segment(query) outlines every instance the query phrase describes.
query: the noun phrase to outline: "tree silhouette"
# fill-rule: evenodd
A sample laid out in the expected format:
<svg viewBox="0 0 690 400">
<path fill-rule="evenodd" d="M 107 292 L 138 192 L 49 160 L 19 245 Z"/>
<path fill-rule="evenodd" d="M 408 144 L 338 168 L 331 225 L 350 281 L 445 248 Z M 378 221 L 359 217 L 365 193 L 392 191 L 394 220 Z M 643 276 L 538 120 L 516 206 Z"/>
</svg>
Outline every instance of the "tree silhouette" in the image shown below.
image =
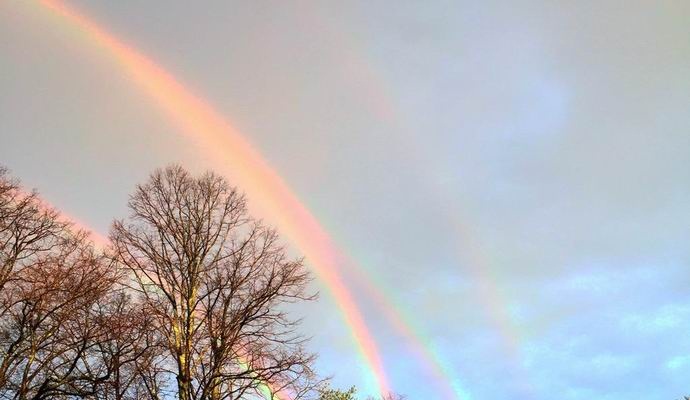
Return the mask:
<svg viewBox="0 0 690 400">
<path fill-rule="evenodd" d="M 152 327 L 160 337 L 165 349 L 164 360 L 157 361 L 171 366 L 169 375 L 174 377 L 176 394 L 180 400 L 204 399 L 215 400 L 240 398 L 244 395 L 259 394 L 268 389 L 274 393 L 287 393 L 298 398 L 310 393 L 316 383 L 311 366 L 314 356 L 305 352 L 302 345 L 305 339 L 294 331 L 299 321 L 290 319 L 281 306 L 287 303 L 314 299 L 306 290 L 310 278 L 301 260 L 289 259 L 275 231 L 264 226 L 248 214 L 244 197 L 219 176 L 209 173 L 196 178 L 177 165 L 153 172 L 148 182 L 138 187 L 128 203 L 131 213 L 129 220 L 115 222 L 111 235 L 113 259 L 132 274 L 132 289 L 152 320 Z"/>
</svg>

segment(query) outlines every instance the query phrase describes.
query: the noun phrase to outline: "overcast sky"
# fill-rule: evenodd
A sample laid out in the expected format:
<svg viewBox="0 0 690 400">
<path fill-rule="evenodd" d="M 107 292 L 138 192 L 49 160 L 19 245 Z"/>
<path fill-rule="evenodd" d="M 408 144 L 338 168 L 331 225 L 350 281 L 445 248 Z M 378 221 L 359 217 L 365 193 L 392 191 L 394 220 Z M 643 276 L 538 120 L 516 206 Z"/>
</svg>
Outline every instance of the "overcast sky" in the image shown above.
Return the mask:
<svg viewBox="0 0 690 400">
<path fill-rule="evenodd" d="M 474 399 L 675 399 L 690 393 L 690 39 L 690 1 L 492 1 L 266 2 L 68 1 L 121 40 L 143 52 L 203 97 L 243 132 L 319 220 L 341 249 L 376 278 L 382 294 L 401 309 L 454 377 L 455 384 Z M 155 169 L 176 161 L 197 173 L 211 166 L 202 149 L 179 131 L 108 55 L 34 2 L 0 1 L 0 163 L 57 207 L 105 235 L 113 218 L 126 216 L 127 195 Z M 335 387 L 359 386 L 364 395 L 375 391 L 346 327 L 327 291 L 316 282 L 323 295 L 318 303 L 297 307 L 294 312 L 305 317 L 303 332 L 314 337 L 308 348 L 319 353 L 318 369 L 324 375 L 334 375 Z M 355 285 L 354 290 L 382 351 L 393 388 L 411 399 L 443 399 L 408 343 L 381 315 L 372 297 Z"/>
</svg>

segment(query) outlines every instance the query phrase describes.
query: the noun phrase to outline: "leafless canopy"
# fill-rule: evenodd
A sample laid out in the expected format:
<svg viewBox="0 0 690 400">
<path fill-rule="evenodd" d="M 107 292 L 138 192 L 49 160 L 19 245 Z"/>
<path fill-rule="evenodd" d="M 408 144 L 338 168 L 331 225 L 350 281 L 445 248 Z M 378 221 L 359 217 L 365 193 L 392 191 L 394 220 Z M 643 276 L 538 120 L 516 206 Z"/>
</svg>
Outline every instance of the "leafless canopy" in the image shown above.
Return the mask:
<svg viewBox="0 0 690 400">
<path fill-rule="evenodd" d="M 9 178 L 3 168 L 0 176 L 0 398 L 17 399 L 36 399 L 78 397 L 82 398 L 94 395 L 99 385 L 110 378 L 110 367 L 100 352 L 100 344 L 109 336 L 96 312 L 98 305 L 104 303 L 118 280 L 117 272 L 109 268 L 104 258 L 95 252 L 85 233 L 73 230 L 69 223 L 61 221 L 57 212 L 41 202 L 36 194 L 23 192 L 16 182 Z"/>
<path fill-rule="evenodd" d="M 195 178 L 178 165 L 154 172 L 147 183 L 138 187 L 129 202 L 131 213 L 129 220 L 115 222 L 111 235 L 113 259 L 132 273 L 131 288 L 152 320 L 152 327 L 166 351 L 155 362 L 165 370 L 154 380 L 157 387 L 173 391 L 181 400 L 204 399 L 213 400 L 251 398 L 270 391 L 300 397 L 310 393 L 315 377 L 310 367 L 314 357 L 303 350 L 303 338 L 294 331 L 299 321 L 288 318 L 283 306 L 287 303 L 312 299 L 314 295 L 304 292 L 310 279 L 301 261 L 289 258 L 276 233 L 248 215 L 245 198 L 220 177 L 210 173 Z"/>
<path fill-rule="evenodd" d="M 0 399 L 85 399 L 120 400 L 157 399 L 207 400 L 264 398 L 279 395 L 281 399 L 312 398 L 319 383 L 310 367 L 315 356 L 303 350 L 304 339 L 295 329 L 300 320 L 290 319 L 284 308 L 286 304 L 315 298 L 305 290 L 310 279 L 301 261 L 289 258 L 274 231 L 248 216 L 244 198 L 219 177 L 210 173 L 194 178 L 178 166 L 155 172 L 147 183 L 138 187 L 130 200 L 131 218 L 113 223 L 110 246 L 104 253 L 95 249 L 85 232 L 78 231 L 34 193 L 25 191 L 0 168 Z"/>
</svg>

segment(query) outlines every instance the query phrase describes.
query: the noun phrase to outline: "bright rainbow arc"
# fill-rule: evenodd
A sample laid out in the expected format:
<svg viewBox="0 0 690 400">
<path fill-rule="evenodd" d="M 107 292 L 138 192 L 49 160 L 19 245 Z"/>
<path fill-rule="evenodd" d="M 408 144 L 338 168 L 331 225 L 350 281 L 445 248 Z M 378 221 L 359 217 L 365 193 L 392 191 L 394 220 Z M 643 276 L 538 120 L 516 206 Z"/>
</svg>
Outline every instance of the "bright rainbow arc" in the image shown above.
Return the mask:
<svg viewBox="0 0 690 400">
<path fill-rule="evenodd" d="M 451 370 L 442 360 L 439 355 L 425 339 L 424 335 L 419 328 L 416 328 L 412 318 L 404 312 L 403 308 L 398 306 L 393 303 L 394 296 L 385 290 L 385 285 L 374 283 L 371 276 L 362 276 L 359 271 L 355 271 L 355 277 L 358 283 L 362 284 L 391 325 L 402 335 L 411 346 L 411 350 L 416 354 L 418 359 L 424 360 L 424 366 L 436 382 L 443 383 L 439 390 L 446 399 L 471 400 L 471 395 L 467 392 Z"/>
<path fill-rule="evenodd" d="M 231 176 L 247 193 L 251 200 L 264 214 L 270 215 L 278 227 L 303 253 L 320 279 L 326 284 L 341 311 L 361 354 L 372 374 L 380 394 L 384 395 L 390 392 L 387 378 L 377 346 L 365 323 L 364 319 L 351 294 L 343 282 L 337 270 L 337 251 L 326 233 L 316 220 L 294 195 L 280 177 L 234 127 L 210 106 L 194 95 L 168 73 L 144 56 L 120 41 L 86 17 L 57 0 L 42 0 L 41 4 L 79 29 L 110 54 L 174 121 L 182 130 L 204 147 L 224 174 Z M 232 159 L 232 168 L 227 161 L 228 157 Z"/>
<path fill-rule="evenodd" d="M 335 268 L 338 252 L 328 236 L 315 219 L 290 191 L 280 178 L 232 126 L 206 104 L 191 94 L 166 72 L 146 58 L 119 41 L 101 29 L 97 25 L 63 4 L 52 0 L 44 0 L 43 4 L 73 22 L 109 51 L 130 73 L 183 127 L 186 133 L 197 132 L 212 142 L 213 146 L 206 146 L 207 150 L 213 151 L 216 161 L 228 175 L 234 176 L 251 195 L 257 191 L 268 192 L 251 200 L 260 202 L 262 209 L 280 221 L 279 226 L 305 254 L 329 287 L 344 313 L 346 321 L 353 327 L 353 335 L 364 358 L 370 366 L 382 394 L 388 392 L 387 384 L 382 387 L 381 383 L 386 381 L 383 366 L 373 341 L 359 312 L 353 315 L 346 310 L 358 309 L 336 272 L 317 267 L 325 265 Z M 377 289 L 363 271 L 356 271 L 360 282 L 364 284 L 392 325 L 407 339 L 422 362 L 443 387 L 442 392 L 447 396 L 459 399 L 469 399 L 468 395 L 455 380 L 433 349 L 423 343 L 422 334 L 412 327 L 410 319 L 403 316 L 399 308 L 394 306 L 388 298 Z M 242 174 L 227 170 L 226 155 L 221 149 L 233 147 L 238 147 L 231 153 L 242 166 Z M 261 178 L 269 178 L 273 185 L 262 186 Z M 280 209 L 283 203 L 288 203 L 287 209 Z M 331 272 L 330 276 L 324 277 L 324 272 Z M 337 286 L 331 286 L 334 277 Z M 389 120 L 391 111 L 385 113 Z M 215 137 L 207 132 L 216 133 Z M 201 144 L 209 144 L 202 140 Z"/>
<path fill-rule="evenodd" d="M 422 334 L 413 329 L 409 318 L 405 318 L 398 307 L 393 307 L 388 295 L 380 294 L 380 287 L 372 284 L 370 278 L 364 277 L 359 279 L 369 287 L 369 292 L 380 305 L 384 313 L 393 324 L 414 345 L 416 353 L 426 353 L 425 359 L 434 361 L 434 365 L 430 366 L 438 372 L 443 372 L 442 364 L 437 356 L 435 356 L 433 350 L 428 346 L 423 345 Z M 501 298 L 495 286 L 483 271 L 479 270 L 475 264 L 478 261 L 477 265 L 483 266 L 487 265 L 486 257 L 481 254 L 470 254 L 470 258 L 475 262 L 469 262 L 473 273 L 479 282 L 483 292 L 489 293 L 489 298 Z M 497 301 L 491 301 L 488 305 L 496 323 L 502 332 L 509 332 L 515 330 L 509 322 L 510 318 L 506 314 L 505 308 Z M 391 117 L 391 111 L 383 106 L 384 110 L 379 110 L 387 120 Z M 511 343 L 512 350 L 514 353 L 519 346 L 515 343 Z M 460 236 L 464 236 L 467 240 L 467 235 L 461 232 Z M 444 374 L 450 377 L 446 370 Z M 465 398 L 459 395 L 458 398 Z M 387 104 L 384 100 L 383 105 Z M 397 314 L 395 308 L 398 308 Z M 465 224 L 458 224 L 461 226 Z M 511 337 L 518 337 L 514 335 Z"/>
</svg>

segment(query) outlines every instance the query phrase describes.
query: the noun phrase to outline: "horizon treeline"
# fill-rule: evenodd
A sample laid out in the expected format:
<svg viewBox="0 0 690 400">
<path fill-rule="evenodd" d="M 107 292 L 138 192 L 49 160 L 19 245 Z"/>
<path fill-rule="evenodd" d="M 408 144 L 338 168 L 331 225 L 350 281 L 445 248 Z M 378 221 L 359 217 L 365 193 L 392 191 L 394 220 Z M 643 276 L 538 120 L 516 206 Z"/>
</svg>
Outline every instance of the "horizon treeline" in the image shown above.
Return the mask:
<svg viewBox="0 0 690 400">
<path fill-rule="evenodd" d="M 301 260 L 289 258 L 276 232 L 248 214 L 244 196 L 220 177 L 210 172 L 194 177 L 178 165 L 155 171 L 145 183 L 137 186 L 129 200 L 130 218 L 113 221 L 108 244 L 105 249 L 95 248 L 87 232 L 81 231 L 41 200 L 37 192 L 26 192 L 5 168 L 0 168 L 0 399 L 150 399 L 211 400 L 267 398 L 318 398 L 325 385 L 312 368 L 315 356 L 304 349 L 305 338 L 297 331 L 298 320 L 286 314 L 284 304 L 316 299 L 307 289 L 311 278 Z"/>
</svg>

